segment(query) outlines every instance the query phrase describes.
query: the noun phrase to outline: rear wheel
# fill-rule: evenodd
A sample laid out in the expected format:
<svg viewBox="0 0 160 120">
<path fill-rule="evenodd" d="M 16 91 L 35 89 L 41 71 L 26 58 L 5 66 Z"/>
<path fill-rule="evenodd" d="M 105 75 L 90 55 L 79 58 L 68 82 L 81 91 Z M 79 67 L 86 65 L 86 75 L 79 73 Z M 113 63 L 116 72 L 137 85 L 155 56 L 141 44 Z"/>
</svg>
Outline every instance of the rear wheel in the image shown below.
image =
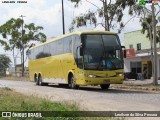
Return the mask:
<svg viewBox="0 0 160 120">
<path fill-rule="evenodd" d="M 72 89 L 78 89 L 79 87 L 80 86 L 75 84 L 75 80 L 73 76 L 73 75 L 69 77 L 69 87 Z"/>
<path fill-rule="evenodd" d="M 102 90 L 106 90 L 109 89 L 110 85 L 111 84 L 101 84 L 100 86 Z"/>
<path fill-rule="evenodd" d="M 36 83 L 36 85 L 39 85 L 39 80 L 37 76 L 35 76 L 34 80 Z"/>
<path fill-rule="evenodd" d="M 43 83 L 42 80 L 41 74 L 38 78 L 38 85 L 43 86 L 47 86 L 49 84 L 47 83 Z"/>
</svg>

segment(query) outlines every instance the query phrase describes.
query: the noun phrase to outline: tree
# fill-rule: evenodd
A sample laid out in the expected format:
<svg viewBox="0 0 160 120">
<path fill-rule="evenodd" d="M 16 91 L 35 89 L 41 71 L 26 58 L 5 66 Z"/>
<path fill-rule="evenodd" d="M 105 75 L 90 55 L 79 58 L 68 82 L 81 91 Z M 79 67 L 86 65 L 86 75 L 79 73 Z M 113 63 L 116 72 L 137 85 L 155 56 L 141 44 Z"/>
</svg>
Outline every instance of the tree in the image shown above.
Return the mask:
<svg viewBox="0 0 160 120">
<path fill-rule="evenodd" d="M 34 41 L 45 42 L 46 40 L 46 35 L 43 33 L 38 31 L 43 30 L 43 27 L 39 26 L 35 26 L 35 24 L 34 23 L 26 24 L 24 25 L 24 29 L 23 26 L 24 22 L 23 19 L 18 18 L 18 19 L 11 18 L 11 19 L 7 21 L 7 22 L 0 26 L 0 34 L 2 35 L 3 39 L 0 39 L 1 46 L 2 45 L 3 45 L 5 50 L 8 51 L 12 51 L 13 53 L 13 58 L 17 57 L 17 55 L 15 55 L 15 49 L 18 49 L 20 51 L 21 55 L 21 63 L 24 67 L 24 49 L 26 49 L 31 46 L 32 42 Z M 24 76 L 24 68 L 22 71 L 22 76 Z M 15 64 L 15 60 L 14 63 L 15 67 L 16 66 Z M 21 29 L 23 28 L 23 30 Z"/>
<path fill-rule="evenodd" d="M 142 28 L 142 31 L 140 32 L 144 33 L 142 34 L 147 33 L 147 36 L 145 37 L 148 37 L 150 41 L 151 47 L 151 59 L 153 68 L 152 71 L 152 75 L 154 76 L 153 83 L 155 85 L 159 84 L 157 82 L 157 48 L 156 43 L 160 42 L 160 31 L 156 30 L 157 28 L 157 24 L 160 20 L 160 15 L 159 17 L 160 9 L 160 5 L 158 4 L 157 3 L 157 7 L 154 7 L 154 3 L 152 3 L 151 8 L 150 10 L 149 7 L 137 5 L 133 5 L 132 10 L 131 9 L 132 13 L 132 14 L 136 14 L 138 10 L 138 12 L 141 14 L 137 14 L 140 16 L 140 20 Z M 135 8 L 140 8 L 138 9 L 133 9 Z M 146 1 L 141 0 L 144 2 Z M 154 72 L 153 70 L 154 68 Z M 156 9 L 156 12 L 155 10 Z"/>
<path fill-rule="evenodd" d="M 6 69 L 9 68 L 11 61 L 9 57 L 5 55 L 0 54 L 0 72 L 1 74 L 6 76 Z"/>
<path fill-rule="evenodd" d="M 99 24 L 100 25 L 105 28 L 104 29 L 109 31 L 111 28 L 113 29 L 117 26 L 117 22 L 119 24 L 119 28 L 118 32 L 121 32 L 122 28 L 126 25 L 121 21 L 123 16 L 123 11 L 127 5 L 128 6 L 130 7 L 134 4 L 134 0 L 118 0 L 114 3 L 113 4 L 112 0 L 100 0 L 98 1 L 102 2 L 102 7 L 99 7 L 93 3 L 87 0 L 84 1 L 88 2 L 93 5 L 98 9 L 95 11 L 88 10 L 88 12 L 84 14 L 82 14 L 73 19 L 72 23 L 71 24 L 71 28 L 68 30 L 73 31 L 74 27 L 75 24 L 79 29 L 79 27 L 86 26 L 87 26 L 87 24 L 88 20 L 90 24 L 94 24 L 96 28 Z M 83 1 L 81 0 L 68 0 L 70 1 L 74 3 L 75 3 L 75 7 L 79 7 L 77 6 Z M 98 23 L 97 21 L 98 18 L 102 19 L 102 22 Z M 97 16 L 95 15 L 98 15 L 98 17 L 97 19 Z"/>
</svg>

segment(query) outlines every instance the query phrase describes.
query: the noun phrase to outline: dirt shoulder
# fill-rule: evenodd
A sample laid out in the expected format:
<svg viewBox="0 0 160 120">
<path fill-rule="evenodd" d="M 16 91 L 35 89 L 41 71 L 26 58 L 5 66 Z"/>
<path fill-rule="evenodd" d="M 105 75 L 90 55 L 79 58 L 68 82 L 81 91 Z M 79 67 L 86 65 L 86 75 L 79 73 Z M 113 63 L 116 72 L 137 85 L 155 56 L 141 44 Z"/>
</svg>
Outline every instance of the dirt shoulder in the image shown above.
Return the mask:
<svg viewBox="0 0 160 120">
<path fill-rule="evenodd" d="M 126 80 L 122 83 L 124 84 L 115 84 L 111 85 L 111 88 L 114 89 L 124 89 L 131 90 L 140 91 L 155 92 L 160 92 L 160 81 L 159 79 L 158 82 L 159 84 L 156 86 L 154 86 L 152 82 L 154 82 L 150 79 L 145 79 L 147 80 Z"/>
</svg>

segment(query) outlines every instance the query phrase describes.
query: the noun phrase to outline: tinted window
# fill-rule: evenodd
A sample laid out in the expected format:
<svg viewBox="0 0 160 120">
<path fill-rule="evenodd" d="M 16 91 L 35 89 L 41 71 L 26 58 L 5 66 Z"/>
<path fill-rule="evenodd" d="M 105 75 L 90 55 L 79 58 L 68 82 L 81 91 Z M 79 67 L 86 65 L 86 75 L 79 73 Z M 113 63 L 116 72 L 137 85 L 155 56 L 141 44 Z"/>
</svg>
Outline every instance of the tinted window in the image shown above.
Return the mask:
<svg viewBox="0 0 160 120">
<path fill-rule="evenodd" d="M 64 53 L 71 53 L 72 51 L 72 36 L 71 36 L 64 38 Z"/>
<path fill-rule="evenodd" d="M 63 39 L 61 39 L 57 41 L 57 54 L 62 54 L 63 52 Z"/>
<path fill-rule="evenodd" d="M 50 51 L 50 45 L 49 44 L 45 44 L 44 47 L 43 52 L 48 54 L 52 53 Z"/>
<path fill-rule="evenodd" d="M 54 41 L 39 47 L 37 47 L 31 50 L 31 52 L 29 56 L 31 60 L 32 59 L 33 61 L 33 59 L 37 59 L 51 56 L 51 55 L 55 56 L 53 55 L 57 55 L 65 53 L 71 53 L 72 51 L 72 36 L 71 36 L 58 40 Z"/>
<path fill-rule="evenodd" d="M 141 50 L 141 43 L 138 43 L 137 46 L 137 50 Z"/>
<path fill-rule="evenodd" d="M 56 42 L 58 41 L 55 41 L 50 43 L 50 47 L 51 51 L 50 49 L 51 55 L 56 55 L 57 53 L 57 47 Z"/>
<path fill-rule="evenodd" d="M 123 67 L 123 61 L 121 53 L 121 48 L 119 40 L 117 35 L 82 35 L 82 41 L 84 45 L 84 65 L 85 69 L 95 69 L 100 70 L 104 69 L 111 70 L 113 68 L 114 69 L 122 69 Z M 108 66 L 106 62 L 110 60 L 112 62 L 113 66 L 114 67 L 110 68 Z"/>
<path fill-rule="evenodd" d="M 48 46 L 50 46 L 46 44 L 45 46 L 41 46 L 37 48 L 38 52 L 36 56 L 36 59 L 47 57 L 52 55 L 50 53 L 49 50 L 50 52 L 49 48 L 45 48 Z"/>
</svg>

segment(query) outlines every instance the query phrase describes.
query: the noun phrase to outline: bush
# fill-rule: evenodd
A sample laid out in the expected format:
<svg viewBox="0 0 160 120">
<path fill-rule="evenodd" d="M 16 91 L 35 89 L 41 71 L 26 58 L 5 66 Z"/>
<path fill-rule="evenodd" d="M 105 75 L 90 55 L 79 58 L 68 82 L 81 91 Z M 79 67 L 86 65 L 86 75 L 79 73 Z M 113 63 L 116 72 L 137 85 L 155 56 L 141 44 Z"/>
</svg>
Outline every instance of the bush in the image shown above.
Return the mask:
<svg viewBox="0 0 160 120">
<path fill-rule="evenodd" d="M 0 77 L 4 77 L 6 75 L 2 72 L 0 72 Z"/>
</svg>

